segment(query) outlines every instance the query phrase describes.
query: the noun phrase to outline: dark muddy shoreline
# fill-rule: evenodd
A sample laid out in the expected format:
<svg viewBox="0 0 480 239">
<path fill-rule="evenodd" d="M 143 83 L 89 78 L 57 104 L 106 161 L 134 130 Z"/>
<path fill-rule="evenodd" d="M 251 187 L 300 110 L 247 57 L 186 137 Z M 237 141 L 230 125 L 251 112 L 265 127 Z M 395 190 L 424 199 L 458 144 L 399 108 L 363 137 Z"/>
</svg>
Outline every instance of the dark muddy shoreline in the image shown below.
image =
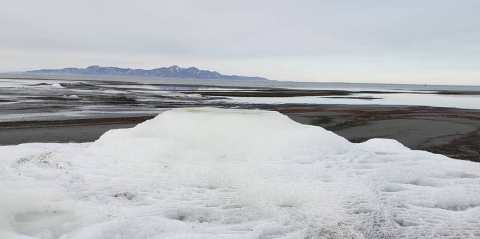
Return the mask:
<svg viewBox="0 0 480 239">
<path fill-rule="evenodd" d="M 445 155 L 453 158 L 480 162 L 480 110 L 411 106 L 360 106 L 339 105 L 335 106 L 295 107 L 275 109 L 288 115 L 293 119 L 302 123 L 321 126 L 338 134 L 353 142 L 361 142 L 373 138 L 392 138 L 413 149 L 424 150 Z"/>
<path fill-rule="evenodd" d="M 319 105 L 286 105 L 276 106 L 259 105 L 251 106 L 247 108 L 259 108 L 278 111 L 301 123 L 320 126 L 332 131 L 344 137 L 353 142 L 361 142 L 373 138 L 391 138 L 399 141 L 412 149 L 425 150 L 435 153 L 443 154 L 453 158 L 480 162 L 480 110 L 474 110 L 428 107 L 386 106 Z M 33 142 L 89 142 L 95 140 L 108 130 L 112 129 L 133 127 L 137 124 L 154 117 L 153 115 L 132 117 L 92 118 L 64 120 L 0 122 L 0 145 L 8 145 Z"/>
</svg>

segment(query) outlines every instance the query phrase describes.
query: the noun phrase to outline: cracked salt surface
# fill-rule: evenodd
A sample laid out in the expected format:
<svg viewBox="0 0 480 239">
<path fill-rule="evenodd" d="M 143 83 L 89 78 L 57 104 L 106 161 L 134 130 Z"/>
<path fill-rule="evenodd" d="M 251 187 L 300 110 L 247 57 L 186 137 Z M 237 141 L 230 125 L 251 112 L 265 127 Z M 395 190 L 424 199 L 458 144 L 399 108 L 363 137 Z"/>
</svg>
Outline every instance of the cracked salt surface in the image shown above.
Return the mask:
<svg viewBox="0 0 480 239">
<path fill-rule="evenodd" d="M 28 144 L 0 147 L 0 194 L 0 238 L 247 238 L 480 238 L 480 164 L 455 160 L 439 155 L 408 149 L 394 140 L 376 139 L 355 145 L 323 128 L 298 124 L 279 113 L 255 110 L 232 110 L 208 108 L 170 110 L 131 129 L 111 130 L 92 144 Z"/>
</svg>

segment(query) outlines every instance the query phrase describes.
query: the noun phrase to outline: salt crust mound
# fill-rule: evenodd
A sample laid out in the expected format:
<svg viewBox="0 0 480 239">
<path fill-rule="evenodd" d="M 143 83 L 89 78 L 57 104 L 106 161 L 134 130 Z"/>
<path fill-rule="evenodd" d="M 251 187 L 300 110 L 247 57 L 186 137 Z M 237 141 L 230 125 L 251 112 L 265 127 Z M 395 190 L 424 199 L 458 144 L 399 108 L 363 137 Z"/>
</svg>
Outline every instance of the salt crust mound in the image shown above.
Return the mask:
<svg viewBox="0 0 480 239">
<path fill-rule="evenodd" d="M 480 238 L 480 164 L 450 159 L 443 156 L 409 149 L 394 140 L 375 139 L 356 145 L 322 128 L 298 124 L 280 113 L 255 110 L 232 110 L 208 108 L 170 110 L 131 129 L 111 130 L 92 144 L 30 144 L 0 147 L 0 238 L 73 238 L 78 239 L 97 238 L 101 239 L 118 238 Z"/>
</svg>

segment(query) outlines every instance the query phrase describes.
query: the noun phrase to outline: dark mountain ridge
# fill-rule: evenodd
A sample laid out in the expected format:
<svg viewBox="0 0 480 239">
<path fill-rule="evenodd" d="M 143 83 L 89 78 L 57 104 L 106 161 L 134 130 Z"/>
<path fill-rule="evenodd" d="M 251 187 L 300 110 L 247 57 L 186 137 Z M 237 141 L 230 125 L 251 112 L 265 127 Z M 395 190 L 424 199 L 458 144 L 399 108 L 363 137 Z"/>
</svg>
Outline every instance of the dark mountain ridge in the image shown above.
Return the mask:
<svg viewBox="0 0 480 239">
<path fill-rule="evenodd" d="M 28 71 L 25 73 L 34 74 L 46 74 L 57 75 L 61 74 L 78 75 L 88 75 L 111 76 L 132 76 L 155 77 L 175 78 L 192 79 L 215 79 L 238 80 L 260 80 L 264 81 L 268 78 L 234 75 L 224 75 L 219 72 L 199 69 L 195 67 L 184 68 L 177 66 L 163 67 L 152 69 L 137 69 L 113 67 L 105 67 L 94 65 L 84 68 L 74 68 L 52 69 L 44 69 Z"/>
</svg>

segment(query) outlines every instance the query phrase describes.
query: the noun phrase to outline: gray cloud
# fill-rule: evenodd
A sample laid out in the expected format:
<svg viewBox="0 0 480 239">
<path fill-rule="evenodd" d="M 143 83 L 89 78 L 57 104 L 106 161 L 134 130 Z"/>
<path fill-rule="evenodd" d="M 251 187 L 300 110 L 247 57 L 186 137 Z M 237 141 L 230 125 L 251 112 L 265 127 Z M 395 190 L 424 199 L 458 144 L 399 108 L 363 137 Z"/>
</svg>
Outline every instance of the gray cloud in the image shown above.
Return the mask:
<svg viewBox="0 0 480 239">
<path fill-rule="evenodd" d="M 355 1 L 339 0 L 308 0 L 298 1 L 274 0 L 252 1 L 193 0 L 159 1 L 90 0 L 74 1 L 50 0 L 39 1 L 13 0 L 2 4 L 0 11 L 0 54 L 4 55 L 0 61 L 0 70 L 14 70 L 37 66 L 54 67 L 91 64 L 132 64 L 139 67 L 172 64 L 194 64 L 232 73 L 243 73 L 263 75 L 276 79 L 309 80 L 327 81 L 331 80 L 392 81 L 396 73 L 410 77 L 409 83 L 426 75 L 437 75 L 437 81 L 449 82 L 441 73 L 459 72 L 459 82 L 474 79 L 480 62 L 480 1 L 473 0 L 453 1 L 446 0 L 396 1 L 362 0 Z"/>
</svg>

